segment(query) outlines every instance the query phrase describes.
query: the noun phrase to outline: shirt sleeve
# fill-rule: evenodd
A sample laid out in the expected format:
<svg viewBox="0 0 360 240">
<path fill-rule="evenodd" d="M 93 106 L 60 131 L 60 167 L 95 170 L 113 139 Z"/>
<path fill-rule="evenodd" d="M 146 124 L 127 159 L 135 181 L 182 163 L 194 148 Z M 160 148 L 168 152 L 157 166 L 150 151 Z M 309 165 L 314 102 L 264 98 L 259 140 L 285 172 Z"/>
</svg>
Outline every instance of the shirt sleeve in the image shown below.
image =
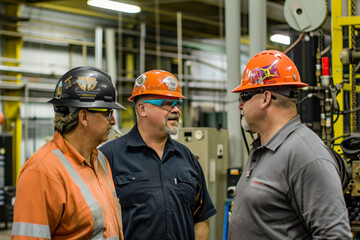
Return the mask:
<svg viewBox="0 0 360 240">
<path fill-rule="evenodd" d="M 292 203 L 312 235 L 312 239 L 352 239 L 348 217 L 348 214 L 345 203 L 339 175 L 333 163 L 325 159 L 318 159 L 303 167 L 292 179 L 291 188 L 291 193 L 293 196 Z"/>
<path fill-rule="evenodd" d="M 51 239 L 51 234 L 58 225 L 60 221 L 65 199 L 64 191 L 60 191 L 60 185 L 45 173 L 38 170 L 23 171 L 19 178 L 16 191 L 16 196 L 14 208 L 14 215 L 12 235 L 12 239 L 35 239 L 32 237 L 37 237 L 41 239 Z"/>
<path fill-rule="evenodd" d="M 196 165 L 197 170 L 199 175 L 197 180 L 199 184 L 199 192 L 201 201 L 201 205 L 200 206 L 195 213 L 193 217 L 195 223 L 203 221 L 209 218 L 215 214 L 217 213 L 216 209 L 213 204 L 207 189 L 205 178 L 201 167 L 197 159 L 192 155 L 193 158 Z"/>
</svg>

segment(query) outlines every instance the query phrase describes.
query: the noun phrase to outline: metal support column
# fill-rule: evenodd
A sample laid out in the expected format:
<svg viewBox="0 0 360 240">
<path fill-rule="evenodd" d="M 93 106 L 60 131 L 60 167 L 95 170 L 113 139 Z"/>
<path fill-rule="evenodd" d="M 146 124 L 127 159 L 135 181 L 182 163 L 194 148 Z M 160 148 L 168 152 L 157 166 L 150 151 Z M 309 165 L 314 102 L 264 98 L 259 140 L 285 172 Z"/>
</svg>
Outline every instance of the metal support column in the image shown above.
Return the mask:
<svg viewBox="0 0 360 240">
<path fill-rule="evenodd" d="M 115 29 L 111 28 L 108 28 L 104 30 L 106 31 L 105 32 L 106 60 L 107 72 L 111 78 L 114 86 L 116 90 L 116 88 L 118 80 L 117 65 L 116 52 Z M 114 111 L 115 115 L 115 119 L 117 120 L 117 124 L 113 127 L 118 131 L 121 126 L 121 111 Z"/>
<path fill-rule="evenodd" d="M 267 7 L 266 0 L 249 0 L 249 37 L 250 45 L 249 56 L 251 57 L 260 52 L 266 50 L 267 34 L 267 11 L 266 13 Z"/>
<path fill-rule="evenodd" d="M 102 57 L 103 49 L 102 51 L 103 45 L 103 28 L 101 27 L 96 27 L 95 32 L 95 67 L 102 69 Z"/>
<path fill-rule="evenodd" d="M 237 94 L 232 93 L 233 89 L 240 84 L 241 75 L 240 72 L 240 30 L 241 26 L 240 21 L 240 1 L 236 0 L 225 0 L 225 30 L 226 42 L 227 64 L 227 94 L 228 108 L 227 112 L 228 116 L 227 121 L 229 132 L 229 134 L 230 167 L 242 167 L 243 161 L 242 157 L 243 155 L 243 140 L 241 139 L 240 118 L 239 103 Z"/>
<path fill-rule="evenodd" d="M 178 79 L 180 84 L 183 84 L 183 62 L 182 53 L 183 55 L 182 46 L 183 42 L 182 41 L 182 14 L 181 12 L 177 12 L 177 46 L 178 66 Z M 184 127 L 191 127 L 190 105 L 190 99 L 186 99 L 184 103 L 183 112 L 183 117 Z M 183 90 L 186 88 L 188 91 L 188 81 L 186 81 L 186 85 Z M 186 93 L 185 97 L 189 97 L 189 93 L 187 90 Z M 185 90 L 184 93 L 185 95 Z"/>
<path fill-rule="evenodd" d="M 332 73 L 333 81 L 335 85 L 341 83 L 343 80 L 343 66 L 340 60 L 340 53 L 343 48 L 343 44 L 342 27 L 338 24 L 338 20 L 342 15 L 342 7 L 341 0 L 333 0 L 331 3 L 332 15 L 331 13 L 332 23 Z M 340 115 L 338 119 L 334 125 L 334 138 L 336 138 L 343 135 L 344 127 L 343 125 L 344 123 L 343 115 Z M 337 100 L 339 104 L 339 109 L 343 109 L 344 105 L 343 98 L 344 98 L 343 89 L 337 96 Z M 335 146 L 334 149 L 337 151 L 341 150 L 339 146 Z M 334 120 L 336 117 L 334 115 Z"/>
<path fill-rule="evenodd" d="M 140 46 L 139 50 L 140 56 L 139 55 L 140 60 L 139 69 L 140 74 L 144 73 L 145 71 L 145 47 L 146 29 L 146 24 L 145 22 L 141 22 L 140 29 Z"/>
</svg>

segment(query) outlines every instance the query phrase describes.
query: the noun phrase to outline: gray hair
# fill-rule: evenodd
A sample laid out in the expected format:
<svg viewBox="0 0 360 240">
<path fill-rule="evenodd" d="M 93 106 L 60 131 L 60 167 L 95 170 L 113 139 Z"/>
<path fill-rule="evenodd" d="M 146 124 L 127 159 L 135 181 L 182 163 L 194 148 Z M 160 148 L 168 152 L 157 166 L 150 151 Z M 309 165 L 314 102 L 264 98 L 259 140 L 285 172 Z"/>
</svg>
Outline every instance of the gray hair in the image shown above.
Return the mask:
<svg viewBox="0 0 360 240">
<path fill-rule="evenodd" d="M 81 109 L 79 109 L 75 111 L 75 112 L 67 114 L 62 113 L 58 112 L 55 113 L 55 117 L 53 121 L 54 123 L 54 129 L 60 133 L 63 134 L 69 133 L 73 131 L 77 125 L 78 121 L 78 114 L 80 110 Z"/>
</svg>

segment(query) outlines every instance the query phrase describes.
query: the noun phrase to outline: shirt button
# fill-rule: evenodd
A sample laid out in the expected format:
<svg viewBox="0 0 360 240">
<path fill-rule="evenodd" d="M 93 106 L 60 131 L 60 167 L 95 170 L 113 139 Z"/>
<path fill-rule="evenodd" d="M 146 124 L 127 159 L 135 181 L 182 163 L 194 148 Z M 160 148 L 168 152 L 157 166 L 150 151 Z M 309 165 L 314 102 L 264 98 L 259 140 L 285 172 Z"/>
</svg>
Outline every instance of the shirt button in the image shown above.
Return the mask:
<svg viewBox="0 0 360 240">
<path fill-rule="evenodd" d="M 167 185 L 168 184 L 164 183 L 164 186 L 167 187 Z"/>
<path fill-rule="evenodd" d="M 137 178 L 133 177 L 130 179 L 134 180 Z"/>
<path fill-rule="evenodd" d="M 169 209 L 166 210 L 170 213 L 172 211 Z"/>
</svg>

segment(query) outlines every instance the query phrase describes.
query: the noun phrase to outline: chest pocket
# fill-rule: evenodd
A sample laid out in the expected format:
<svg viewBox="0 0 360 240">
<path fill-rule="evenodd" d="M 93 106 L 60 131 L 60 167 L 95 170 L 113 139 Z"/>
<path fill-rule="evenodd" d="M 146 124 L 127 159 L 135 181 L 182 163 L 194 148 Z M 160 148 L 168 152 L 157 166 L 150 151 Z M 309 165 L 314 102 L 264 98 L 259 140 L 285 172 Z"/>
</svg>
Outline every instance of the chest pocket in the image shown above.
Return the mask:
<svg viewBox="0 0 360 240">
<path fill-rule="evenodd" d="M 136 172 L 129 174 L 125 175 L 121 175 L 115 176 L 116 187 L 116 191 L 118 196 L 120 200 L 121 207 L 123 208 L 145 202 L 149 197 L 150 195 L 148 191 L 149 187 L 149 178 L 147 174 L 143 172 Z"/>
<path fill-rule="evenodd" d="M 195 202 L 196 197 L 197 193 L 197 182 L 195 178 L 191 176 L 189 172 L 183 171 L 177 173 L 178 183 L 178 189 L 180 197 L 184 203 L 190 207 L 192 207 Z"/>
</svg>

